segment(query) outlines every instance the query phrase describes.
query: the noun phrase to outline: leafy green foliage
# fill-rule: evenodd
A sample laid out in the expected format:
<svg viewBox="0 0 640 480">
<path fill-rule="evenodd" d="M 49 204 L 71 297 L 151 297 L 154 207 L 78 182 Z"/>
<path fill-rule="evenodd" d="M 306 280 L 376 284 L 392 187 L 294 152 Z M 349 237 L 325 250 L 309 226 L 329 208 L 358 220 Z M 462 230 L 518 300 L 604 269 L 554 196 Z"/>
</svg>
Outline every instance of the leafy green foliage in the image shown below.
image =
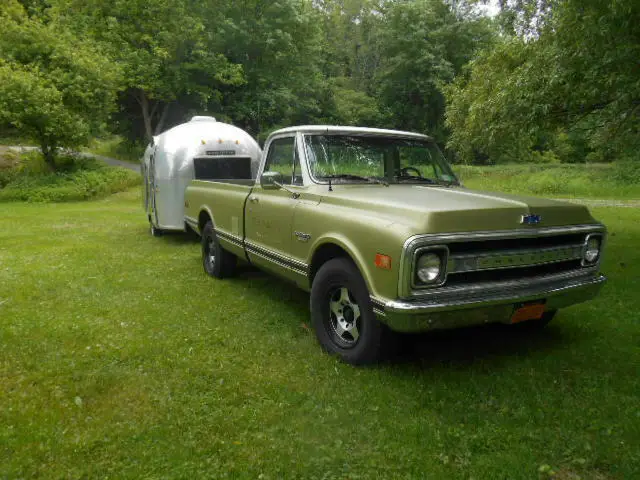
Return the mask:
<svg viewBox="0 0 640 480">
<path fill-rule="evenodd" d="M 448 91 L 449 105 L 446 119 L 453 132 L 449 144 L 468 162 L 484 155 L 492 158 L 494 163 L 507 160 L 516 161 L 533 148 L 549 148 L 541 139 L 559 133 L 588 139 L 589 150 L 598 158 L 608 161 L 616 157 L 635 156 L 640 143 L 640 83 L 637 70 L 637 60 L 640 56 L 640 3 L 630 0 L 610 2 L 568 0 L 549 4 L 552 14 L 539 16 L 535 36 L 510 37 L 471 63 L 468 76 L 459 78 Z"/>
<path fill-rule="evenodd" d="M 348 80 L 343 77 L 334 79 L 331 85 L 332 99 L 332 122 L 342 125 L 365 126 L 375 127 L 384 125 L 384 116 L 376 99 L 366 93 L 351 86 L 353 84 Z"/>
<path fill-rule="evenodd" d="M 384 104 L 391 112 L 394 125 L 410 130 L 428 132 L 439 141 L 445 141 L 444 116 L 445 100 L 443 94 L 443 87 L 452 81 L 466 63 L 472 58 L 476 51 L 491 44 L 493 36 L 487 19 L 466 19 L 457 17 L 449 5 L 441 0 L 421 0 L 409 2 L 392 2 L 386 14 L 382 35 L 382 61 L 378 75 L 379 91 Z"/>
<path fill-rule="evenodd" d="M 287 125 L 299 123 L 313 123 L 323 116 L 321 106 L 326 99 L 327 93 L 319 67 L 322 57 L 318 13 L 308 0 L 282 0 L 267 2 L 260 0 L 249 0 L 241 2 L 229 1 L 209 12 L 207 18 L 210 23 L 219 22 L 218 47 L 230 61 L 241 65 L 245 74 L 246 82 L 242 87 L 230 90 L 222 97 L 221 110 L 239 125 L 256 135 L 274 125 Z"/>
<path fill-rule="evenodd" d="M 242 67 L 229 61 L 214 45 L 218 38 L 219 20 L 208 24 L 207 19 L 216 18 L 208 11 L 218 12 L 220 5 L 215 2 L 197 2 L 189 0 L 141 0 L 106 2 L 99 0 L 55 0 L 52 15 L 59 19 L 67 28 L 101 42 L 110 55 L 124 71 L 125 90 L 123 96 L 134 100 L 137 108 L 137 117 L 144 124 L 147 140 L 164 129 L 170 107 L 178 100 L 185 106 L 205 109 L 209 102 L 219 98 L 221 87 L 236 87 L 244 82 Z"/>
<path fill-rule="evenodd" d="M 35 152 L 23 154 L 21 159 L 9 169 L 0 169 L 0 202 L 15 201 L 42 202 L 64 202 L 84 200 L 101 197 L 125 190 L 140 183 L 140 175 L 126 168 L 110 167 L 90 158 L 62 156 L 57 159 L 58 171 L 52 173 L 44 163 L 41 155 Z"/>
<path fill-rule="evenodd" d="M 80 42 L 68 32 L 60 31 L 55 24 L 44 24 L 35 19 L 28 18 L 15 2 L 0 9 L 0 20 L 3 26 L 3 33 L 0 39 L 0 124 L 9 125 L 25 136 L 29 136 L 37 140 L 48 163 L 55 168 L 55 152 L 60 147 L 74 147 L 86 143 L 91 135 L 100 131 L 107 116 L 114 106 L 119 70 L 89 42 Z"/>
</svg>

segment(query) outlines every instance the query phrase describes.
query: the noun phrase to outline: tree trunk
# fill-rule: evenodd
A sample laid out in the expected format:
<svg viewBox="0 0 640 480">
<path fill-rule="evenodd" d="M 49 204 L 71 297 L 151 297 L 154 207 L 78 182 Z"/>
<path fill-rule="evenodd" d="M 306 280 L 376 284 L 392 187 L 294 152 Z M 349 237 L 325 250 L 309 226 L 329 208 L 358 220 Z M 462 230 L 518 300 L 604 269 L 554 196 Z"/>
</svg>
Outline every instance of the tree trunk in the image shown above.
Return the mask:
<svg viewBox="0 0 640 480">
<path fill-rule="evenodd" d="M 161 114 L 155 129 L 155 135 L 157 135 L 162 132 L 167 118 L 171 103 L 170 102 L 166 102 L 163 107 L 162 110 Z"/>
<path fill-rule="evenodd" d="M 57 147 L 51 143 L 45 138 L 41 138 L 40 143 L 40 147 L 45 161 L 52 171 L 54 171 L 58 168 L 55 161 Z"/>
<path fill-rule="evenodd" d="M 145 134 L 148 141 L 151 141 L 153 137 L 153 131 L 151 122 L 152 122 L 151 118 L 152 114 L 149 109 L 149 102 L 147 97 L 144 91 L 140 90 L 134 95 L 139 104 L 141 108 L 145 129 Z"/>
</svg>

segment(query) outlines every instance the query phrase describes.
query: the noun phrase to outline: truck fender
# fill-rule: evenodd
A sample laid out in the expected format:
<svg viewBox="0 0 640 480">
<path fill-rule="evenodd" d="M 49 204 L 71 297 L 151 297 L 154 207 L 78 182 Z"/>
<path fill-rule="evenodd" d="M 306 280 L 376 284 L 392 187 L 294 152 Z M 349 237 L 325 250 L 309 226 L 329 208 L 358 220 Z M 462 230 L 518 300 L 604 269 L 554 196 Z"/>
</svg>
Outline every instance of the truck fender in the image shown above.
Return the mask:
<svg viewBox="0 0 640 480">
<path fill-rule="evenodd" d="M 204 205 L 199 207 L 198 222 L 198 230 L 201 235 L 203 229 L 206 224 L 207 218 L 211 220 L 214 226 L 215 226 L 214 216 L 208 206 Z"/>
<path fill-rule="evenodd" d="M 331 256 L 324 258 L 317 256 L 318 252 L 330 245 L 334 245 L 346 253 L 349 258 L 353 261 L 361 274 L 365 282 L 370 293 L 373 294 L 372 283 L 369 272 L 365 267 L 366 262 L 359 250 L 345 237 L 334 232 L 317 239 L 311 249 L 312 253 L 310 259 L 309 281 L 310 288 L 315 274 L 323 263 L 336 256 Z"/>
</svg>

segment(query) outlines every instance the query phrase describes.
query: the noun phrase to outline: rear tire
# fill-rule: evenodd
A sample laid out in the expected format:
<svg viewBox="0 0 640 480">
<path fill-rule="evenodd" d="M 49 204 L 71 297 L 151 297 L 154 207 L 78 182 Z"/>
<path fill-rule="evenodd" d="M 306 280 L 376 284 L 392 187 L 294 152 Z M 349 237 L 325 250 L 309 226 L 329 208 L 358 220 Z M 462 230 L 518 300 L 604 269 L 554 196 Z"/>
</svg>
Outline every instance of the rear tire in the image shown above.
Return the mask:
<svg viewBox="0 0 640 480">
<path fill-rule="evenodd" d="M 208 221 L 205 226 L 202 232 L 201 242 L 202 250 L 202 261 L 205 272 L 210 276 L 221 279 L 234 275 L 237 260 L 236 256 L 225 250 L 221 247 L 211 221 Z"/>
<path fill-rule="evenodd" d="M 357 268 L 351 260 L 346 258 L 337 258 L 328 261 L 320 268 L 313 281 L 310 300 L 312 322 L 318 341 L 326 352 L 339 356 L 344 362 L 356 365 L 372 364 L 380 361 L 390 334 L 386 327 L 378 321 L 375 315 L 367 286 Z"/>
</svg>

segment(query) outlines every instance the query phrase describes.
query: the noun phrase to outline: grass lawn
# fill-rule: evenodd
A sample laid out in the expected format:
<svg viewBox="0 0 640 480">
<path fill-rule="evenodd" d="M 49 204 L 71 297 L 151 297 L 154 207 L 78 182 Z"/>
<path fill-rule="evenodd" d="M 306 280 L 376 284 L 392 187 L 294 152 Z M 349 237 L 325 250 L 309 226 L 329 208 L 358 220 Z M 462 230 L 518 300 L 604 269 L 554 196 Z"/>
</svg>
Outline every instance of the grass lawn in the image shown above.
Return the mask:
<svg viewBox="0 0 640 480">
<path fill-rule="evenodd" d="M 404 345 L 405 353 L 393 362 L 376 368 L 353 368 L 323 354 L 308 327 L 308 296 L 260 272 L 245 270 L 236 278 L 220 282 L 206 277 L 200 265 L 199 244 L 182 236 L 150 237 L 137 190 L 95 201 L 63 204 L 0 203 L 0 478 L 340 478 L 581 479 L 638 478 L 640 471 L 640 209 L 597 208 L 593 213 L 608 225 L 611 235 L 603 269 L 611 278 L 598 300 L 562 311 L 546 331 L 531 335 L 492 327 L 411 337 Z"/>
<path fill-rule="evenodd" d="M 457 165 L 453 168 L 466 187 L 474 189 L 551 197 L 612 199 L 640 199 L 640 161 L 605 164 L 519 164 L 488 166 L 474 166 Z"/>
</svg>

